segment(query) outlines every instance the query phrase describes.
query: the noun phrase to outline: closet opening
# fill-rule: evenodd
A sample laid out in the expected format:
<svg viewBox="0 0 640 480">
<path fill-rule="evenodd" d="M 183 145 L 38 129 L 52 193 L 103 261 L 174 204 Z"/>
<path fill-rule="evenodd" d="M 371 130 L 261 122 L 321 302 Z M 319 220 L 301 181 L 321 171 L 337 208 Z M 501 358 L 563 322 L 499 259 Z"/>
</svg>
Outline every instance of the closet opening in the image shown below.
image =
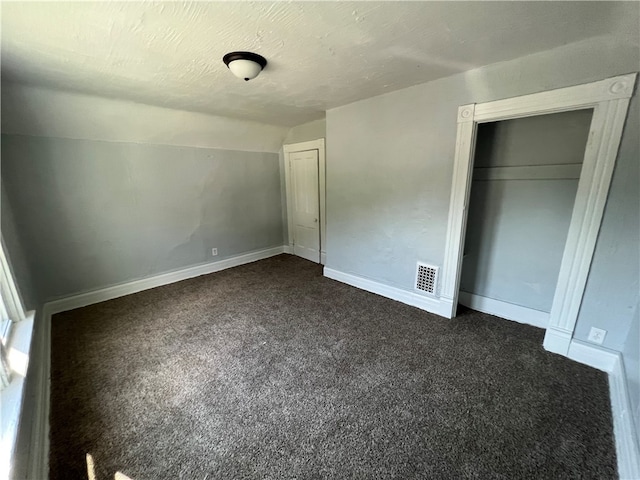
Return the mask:
<svg viewBox="0 0 640 480">
<path fill-rule="evenodd" d="M 484 123 L 478 125 L 477 131 L 458 302 L 464 306 L 500 317 L 543 328 L 547 328 L 572 215 L 593 113 L 593 108 Z"/>
</svg>

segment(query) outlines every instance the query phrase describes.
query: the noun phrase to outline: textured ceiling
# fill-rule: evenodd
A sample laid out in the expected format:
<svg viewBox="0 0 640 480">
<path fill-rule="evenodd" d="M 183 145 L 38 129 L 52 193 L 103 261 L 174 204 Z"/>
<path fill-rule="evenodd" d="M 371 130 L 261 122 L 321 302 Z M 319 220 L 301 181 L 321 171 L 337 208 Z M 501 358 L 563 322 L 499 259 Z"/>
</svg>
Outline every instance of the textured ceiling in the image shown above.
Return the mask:
<svg viewBox="0 0 640 480">
<path fill-rule="evenodd" d="M 167 3 L 2 2 L 2 74 L 4 80 L 80 92 L 174 108 L 203 112 L 287 126 L 292 126 L 322 117 L 327 109 L 488 64 L 506 60 L 612 32 L 630 23 L 625 18 L 638 13 L 637 5 L 608 2 L 240 2 Z M 253 81 L 243 82 L 232 75 L 220 58 L 232 50 L 250 50 L 267 57 L 269 64 L 263 73 Z"/>
</svg>

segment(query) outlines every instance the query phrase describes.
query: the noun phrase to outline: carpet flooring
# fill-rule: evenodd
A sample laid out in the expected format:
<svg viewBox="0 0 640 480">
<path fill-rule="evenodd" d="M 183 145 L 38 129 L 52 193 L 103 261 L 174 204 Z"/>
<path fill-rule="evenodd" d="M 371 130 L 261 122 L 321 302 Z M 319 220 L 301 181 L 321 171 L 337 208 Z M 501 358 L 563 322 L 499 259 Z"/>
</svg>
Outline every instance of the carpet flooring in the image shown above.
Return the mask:
<svg viewBox="0 0 640 480">
<path fill-rule="evenodd" d="M 85 454 L 93 455 L 98 480 L 113 479 L 116 470 L 133 479 L 414 479 L 616 478 L 616 462 L 606 374 L 542 350 L 543 330 L 468 310 L 451 321 L 323 277 L 321 267 L 295 256 L 280 256 L 56 315 L 52 319 L 52 363 L 50 479 L 86 479 Z"/>
</svg>

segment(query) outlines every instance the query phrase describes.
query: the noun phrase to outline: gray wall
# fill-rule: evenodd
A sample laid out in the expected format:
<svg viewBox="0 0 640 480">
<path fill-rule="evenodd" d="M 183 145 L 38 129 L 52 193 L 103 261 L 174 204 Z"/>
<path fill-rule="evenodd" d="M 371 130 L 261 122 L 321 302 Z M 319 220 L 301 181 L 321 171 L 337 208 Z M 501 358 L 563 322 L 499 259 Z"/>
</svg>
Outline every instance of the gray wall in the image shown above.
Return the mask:
<svg viewBox="0 0 640 480">
<path fill-rule="evenodd" d="M 4 186 L 1 186 L 0 215 L 0 227 L 2 234 L 2 239 L 4 243 L 5 251 L 10 268 L 16 283 L 25 308 L 29 310 L 35 309 L 38 305 L 38 295 L 31 276 L 30 269 L 23 247 L 23 243 L 18 233 L 16 226 L 12 209 Z"/>
<path fill-rule="evenodd" d="M 638 70 L 639 46 L 608 37 L 598 38 L 456 75 L 443 79 L 350 104 L 327 112 L 327 267 L 364 277 L 412 292 L 416 260 L 442 266 L 444 252 L 455 143 L 457 109 L 459 105 L 489 101 L 598 80 L 611 76 Z M 609 330 L 604 347 L 620 350 L 627 336 L 638 295 L 638 166 L 638 102 L 634 97 L 631 115 L 625 132 L 583 305 L 590 307 L 580 313 L 575 337 L 585 340 L 592 325 Z"/>
<path fill-rule="evenodd" d="M 464 259 L 461 282 L 461 290 L 478 295 L 545 312 L 550 312 L 565 245 L 579 178 L 578 169 L 573 178 L 549 179 L 532 179 L 531 175 L 541 170 L 532 169 L 511 179 L 484 180 L 481 174 L 492 171 L 493 167 L 549 166 L 582 163 L 592 115 L 591 109 L 481 124 L 478 129 L 476 151 L 474 160 L 475 170 L 470 197 Z"/>
<path fill-rule="evenodd" d="M 315 140 L 326 137 L 326 119 L 320 119 L 314 121 L 299 125 L 291 128 L 288 132 L 284 140 L 284 144 L 289 144 Z"/>
<path fill-rule="evenodd" d="M 40 301 L 61 297 L 265 248 L 283 245 L 278 154 L 198 148 L 9 135 L 2 135 L 2 181 L 14 214 L 15 225 L 26 252 Z M 211 257 L 211 247 L 218 247 L 219 256 Z"/>
</svg>

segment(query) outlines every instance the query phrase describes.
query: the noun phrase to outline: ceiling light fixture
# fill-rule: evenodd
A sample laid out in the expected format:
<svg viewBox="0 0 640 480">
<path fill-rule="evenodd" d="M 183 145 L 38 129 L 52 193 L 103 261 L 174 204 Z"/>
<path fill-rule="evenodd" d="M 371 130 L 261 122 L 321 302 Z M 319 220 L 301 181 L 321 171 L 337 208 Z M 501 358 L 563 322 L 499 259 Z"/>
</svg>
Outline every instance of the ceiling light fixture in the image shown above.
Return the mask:
<svg viewBox="0 0 640 480">
<path fill-rule="evenodd" d="M 230 52 L 223 56 L 223 61 L 235 76 L 248 81 L 258 76 L 267 64 L 267 60 L 263 57 L 255 53 L 239 51 L 240 52 Z"/>
</svg>

